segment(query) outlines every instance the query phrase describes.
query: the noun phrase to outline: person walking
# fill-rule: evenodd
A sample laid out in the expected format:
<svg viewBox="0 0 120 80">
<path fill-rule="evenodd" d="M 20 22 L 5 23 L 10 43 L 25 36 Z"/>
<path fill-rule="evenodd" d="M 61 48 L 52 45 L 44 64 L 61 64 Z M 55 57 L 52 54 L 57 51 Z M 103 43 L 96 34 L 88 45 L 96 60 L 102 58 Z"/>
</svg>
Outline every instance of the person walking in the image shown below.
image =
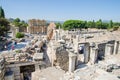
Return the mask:
<svg viewBox="0 0 120 80">
<path fill-rule="evenodd" d="M 11 49 L 14 50 L 14 45 L 13 46 L 12 44 Z"/>
</svg>

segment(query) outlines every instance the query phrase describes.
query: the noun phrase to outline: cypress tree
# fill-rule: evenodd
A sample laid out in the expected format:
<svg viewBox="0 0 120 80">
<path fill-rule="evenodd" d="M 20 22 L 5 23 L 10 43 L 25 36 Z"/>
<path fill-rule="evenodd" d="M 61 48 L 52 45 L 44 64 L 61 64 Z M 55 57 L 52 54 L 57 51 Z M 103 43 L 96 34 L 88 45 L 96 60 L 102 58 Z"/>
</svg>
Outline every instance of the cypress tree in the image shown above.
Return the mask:
<svg viewBox="0 0 120 80">
<path fill-rule="evenodd" d="M 4 11 L 0 5 L 0 18 L 5 18 L 5 16 Z"/>
</svg>

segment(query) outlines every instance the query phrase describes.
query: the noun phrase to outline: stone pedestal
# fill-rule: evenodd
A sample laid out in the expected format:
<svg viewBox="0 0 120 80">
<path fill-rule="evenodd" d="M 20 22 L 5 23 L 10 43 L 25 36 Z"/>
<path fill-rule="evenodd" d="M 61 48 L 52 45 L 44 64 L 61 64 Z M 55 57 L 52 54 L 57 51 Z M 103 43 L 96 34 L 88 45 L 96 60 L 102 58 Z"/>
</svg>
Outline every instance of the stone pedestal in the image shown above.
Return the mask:
<svg viewBox="0 0 120 80">
<path fill-rule="evenodd" d="M 105 56 L 112 55 L 113 53 L 114 45 L 112 44 L 106 44 L 105 52 Z"/>
<path fill-rule="evenodd" d="M 70 73 L 74 72 L 75 68 L 76 58 L 77 54 L 70 52 L 69 55 L 69 73 Z"/>
<path fill-rule="evenodd" d="M 113 54 L 118 54 L 119 42 L 120 41 L 115 41 L 114 46 L 114 50 Z"/>
<path fill-rule="evenodd" d="M 97 62 L 98 56 L 98 48 L 92 48 L 92 52 L 90 58 L 91 56 L 91 63 L 94 64 Z"/>
<path fill-rule="evenodd" d="M 90 49 L 89 53 L 90 52 L 91 55 L 92 53 L 92 49 L 95 48 L 96 44 L 94 43 L 90 43 L 90 47 L 89 45 Z"/>
</svg>

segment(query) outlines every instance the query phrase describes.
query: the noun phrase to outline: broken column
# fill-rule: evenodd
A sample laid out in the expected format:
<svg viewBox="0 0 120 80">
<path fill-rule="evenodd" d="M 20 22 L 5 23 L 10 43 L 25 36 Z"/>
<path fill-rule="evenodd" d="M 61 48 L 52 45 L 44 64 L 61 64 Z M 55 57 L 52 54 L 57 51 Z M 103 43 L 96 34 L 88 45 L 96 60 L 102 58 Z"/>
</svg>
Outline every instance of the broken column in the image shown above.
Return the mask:
<svg viewBox="0 0 120 80">
<path fill-rule="evenodd" d="M 117 54 L 118 52 L 119 45 L 119 41 L 115 41 L 114 46 L 114 50 L 113 54 Z"/>
<path fill-rule="evenodd" d="M 113 54 L 113 50 L 114 48 L 113 44 L 106 44 L 105 52 L 105 56 L 112 55 Z"/>
<path fill-rule="evenodd" d="M 94 64 L 97 62 L 98 56 L 98 48 L 94 48 L 93 46 L 92 51 L 90 58 L 91 56 L 90 60 L 91 58 L 91 63 Z"/>
<path fill-rule="evenodd" d="M 92 49 L 96 46 L 96 44 L 92 42 L 92 44 L 91 42 L 89 48 L 90 46 L 90 55 L 92 53 Z"/>
<path fill-rule="evenodd" d="M 84 63 L 87 63 L 89 61 L 90 57 L 90 50 L 89 43 L 85 43 L 84 46 Z"/>
<path fill-rule="evenodd" d="M 75 70 L 75 66 L 77 54 L 73 53 L 74 52 L 69 52 L 69 71 L 70 73 L 74 71 Z"/>
</svg>

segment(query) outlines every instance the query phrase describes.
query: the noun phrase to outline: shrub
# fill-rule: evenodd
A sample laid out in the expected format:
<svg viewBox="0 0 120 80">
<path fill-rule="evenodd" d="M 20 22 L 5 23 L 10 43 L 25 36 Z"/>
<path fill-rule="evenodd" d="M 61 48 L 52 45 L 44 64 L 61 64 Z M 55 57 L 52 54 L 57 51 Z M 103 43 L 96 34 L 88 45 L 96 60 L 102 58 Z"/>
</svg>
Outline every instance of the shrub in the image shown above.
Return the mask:
<svg viewBox="0 0 120 80">
<path fill-rule="evenodd" d="M 24 34 L 19 32 L 16 34 L 16 38 L 23 38 L 24 36 Z"/>
<path fill-rule="evenodd" d="M 113 32 L 114 31 L 118 30 L 119 27 L 118 26 L 114 26 L 113 28 Z"/>
</svg>

